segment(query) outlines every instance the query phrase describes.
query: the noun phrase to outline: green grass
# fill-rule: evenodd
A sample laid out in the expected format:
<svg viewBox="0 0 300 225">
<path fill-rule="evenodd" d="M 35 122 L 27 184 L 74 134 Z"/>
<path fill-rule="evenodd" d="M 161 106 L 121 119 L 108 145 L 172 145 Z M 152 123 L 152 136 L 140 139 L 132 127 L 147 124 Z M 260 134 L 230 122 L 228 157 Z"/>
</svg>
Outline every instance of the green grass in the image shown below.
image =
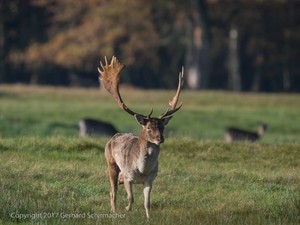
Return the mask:
<svg viewBox="0 0 300 225">
<path fill-rule="evenodd" d="M 213 141 L 204 141 L 200 142 L 185 138 L 179 140 L 170 138 L 162 147 L 160 158 L 160 171 L 153 187 L 150 224 L 298 224 L 300 217 L 300 173 L 299 144 L 278 145 L 241 143 L 231 145 Z M 124 208 L 127 202 L 124 187 L 120 187 L 118 195 L 118 213 L 125 217 L 118 219 L 101 218 L 97 219 L 87 218 L 88 213 L 93 215 L 110 214 L 109 191 L 109 185 L 108 178 L 105 172 L 106 165 L 103 153 L 106 140 L 52 137 L 54 138 L 43 138 L 5 139 L 0 141 L 1 156 L 0 163 L 1 178 L 0 183 L 0 204 L 2 208 L 0 215 L 3 222 L 39 222 L 53 224 L 71 224 L 75 222 L 85 224 L 108 224 L 112 223 L 129 224 L 142 224 L 146 222 L 143 205 L 142 188 L 139 184 L 134 186 L 135 200 L 133 212 L 126 212 Z M 54 213 L 55 218 L 45 219 L 15 219 L 15 214 Z M 72 213 L 85 214 L 86 218 L 82 219 L 67 219 L 63 217 Z"/>
<path fill-rule="evenodd" d="M 166 131 L 168 138 L 161 148 L 159 174 L 155 181 L 151 199 L 151 219 L 148 224 L 300 224 L 300 140 L 300 106 L 299 95 L 269 94 L 239 94 L 223 92 L 183 92 L 181 98 L 184 103 L 183 108 L 175 115 Z M 103 90 L 15 86 L 0 86 L 0 224 L 29 224 L 33 223 L 46 224 L 146 224 L 146 218 L 143 203 L 142 186 L 134 185 L 135 203 L 131 212 L 125 212 L 125 206 L 127 202 L 124 187 L 120 187 L 118 194 L 118 216 L 123 218 L 88 218 L 92 216 L 115 216 L 110 214 L 109 191 L 109 182 L 106 172 L 106 164 L 103 152 L 107 139 L 91 138 L 78 138 L 77 124 L 80 118 L 89 117 L 104 119 L 115 124 L 119 130 L 138 134 L 140 129 L 132 117 L 121 111 Z M 163 112 L 170 97 L 174 94 L 173 91 L 156 91 L 122 90 L 126 103 L 135 110 L 145 113 L 153 106 L 156 115 Z M 225 126 L 234 125 L 254 130 L 259 121 L 268 122 L 269 128 L 262 142 L 225 144 L 222 140 Z M 27 218 L 41 215 L 51 218 Z M 67 218 L 78 215 L 86 218 Z M 25 219 L 15 217 L 23 215 Z"/>
<path fill-rule="evenodd" d="M 141 128 L 132 117 L 122 111 L 104 90 L 39 87 L 13 86 L 0 86 L 0 134 L 3 138 L 24 137 L 44 137 L 58 135 L 72 137 L 78 134 L 77 124 L 81 118 L 88 117 L 105 120 L 112 123 L 122 132 L 132 132 L 138 134 Z M 225 92 L 183 92 L 180 100 L 184 102 L 182 109 L 178 112 L 167 127 L 166 134 L 179 137 L 184 136 L 199 140 L 222 140 L 225 128 L 232 125 L 251 130 L 256 130 L 258 122 L 266 122 L 269 126 L 268 131 L 262 141 L 266 143 L 276 143 L 299 142 L 300 130 L 300 95 L 272 94 L 251 94 L 245 93 L 241 94 Z M 153 107 L 155 116 L 166 111 L 168 100 L 174 95 L 174 91 L 151 91 L 129 90 L 121 90 L 128 107 L 145 114 Z"/>
</svg>

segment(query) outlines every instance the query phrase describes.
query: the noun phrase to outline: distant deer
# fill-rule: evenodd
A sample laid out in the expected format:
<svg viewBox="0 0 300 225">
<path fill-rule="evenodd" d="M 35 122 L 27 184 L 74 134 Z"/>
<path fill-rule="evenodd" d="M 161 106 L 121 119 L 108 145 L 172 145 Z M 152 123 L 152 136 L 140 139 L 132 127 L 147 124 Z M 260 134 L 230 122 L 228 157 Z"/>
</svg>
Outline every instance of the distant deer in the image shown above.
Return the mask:
<svg viewBox="0 0 300 225">
<path fill-rule="evenodd" d="M 225 140 L 225 142 L 229 143 L 235 141 L 249 141 L 254 142 L 260 140 L 263 136 L 267 128 L 267 125 L 265 124 L 259 124 L 257 133 L 255 132 L 244 130 L 237 128 L 232 127 L 228 128 L 227 129 L 224 136 Z"/>
<path fill-rule="evenodd" d="M 118 132 L 115 127 L 111 124 L 106 122 L 88 118 L 86 118 L 79 121 L 79 134 L 81 137 L 92 136 L 111 137 Z"/>
<path fill-rule="evenodd" d="M 116 197 L 118 186 L 118 181 L 124 184 L 128 197 L 128 204 L 126 208 L 127 211 L 131 210 L 134 198 L 132 188 L 133 183 L 141 183 L 144 187 L 143 191 L 144 195 L 144 205 L 147 218 L 149 218 L 150 204 L 150 193 L 152 188 L 152 184 L 158 172 L 158 158 L 160 150 L 160 144 L 164 142 L 163 132 L 165 127 L 171 119 L 173 114 L 181 108 L 182 103 L 176 108 L 182 85 L 183 85 L 183 67 L 182 71 L 179 75 L 179 81 L 177 91 L 174 97 L 169 103 L 170 106 L 165 113 L 156 118 L 151 117 L 153 110 L 146 116 L 133 111 L 126 106 L 121 97 L 119 90 L 118 82 L 121 71 L 123 70 L 124 66 L 117 61 L 116 57 L 113 57 L 109 65 L 105 57 L 105 64 L 104 66 L 100 60 L 101 69 L 97 68 L 100 74 L 99 79 L 104 87 L 112 96 L 121 109 L 133 116 L 142 127 L 141 133 L 139 137 L 129 133 L 119 133 L 113 136 L 108 142 L 105 147 L 105 155 L 108 166 L 108 172 L 110 180 L 110 199 L 112 212 L 116 212 Z"/>
</svg>

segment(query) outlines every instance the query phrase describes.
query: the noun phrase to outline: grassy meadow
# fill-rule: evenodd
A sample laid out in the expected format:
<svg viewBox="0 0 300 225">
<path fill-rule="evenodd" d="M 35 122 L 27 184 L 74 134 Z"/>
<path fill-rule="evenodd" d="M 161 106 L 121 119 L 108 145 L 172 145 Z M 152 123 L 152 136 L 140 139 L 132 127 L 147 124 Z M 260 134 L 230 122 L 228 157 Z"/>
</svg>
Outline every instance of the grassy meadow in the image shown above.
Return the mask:
<svg viewBox="0 0 300 225">
<path fill-rule="evenodd" d="M 166 130 L 167 141 L 161 146 L 159 173 L 155 181 L 151 197 L 151 218 L 149 224 L 300 224 L 300 103 L 298 94 L 261 94 L 218 92 L 190 92 L 184 91 L 180 97 L 184 103 L 183 108 L 177 112 Z M 103 152 L 107 138 L 79 138 L 77 125 L 79 120 L 86 117 L 105 120 L 114 124 L 119 131 L 139 134 L 140 127 L 131 116 L 121 111 L 111 98 L 104 90 L 42 87 L 30 87 L 19 85 L 0 87 L 0 224 L 125 224 L 143 224 L 147 222 L 143 205 L 142 186 L 134 185 L 135 201 L 132 212 L 125 212 L 125 206 L 127 202 L 124 187 L 119 187 L 118 198 L 118 215 L 110 214 L 109 191 L 109 184 Z M 155 116 L 166 110 L 168 101 L 176 91 L 146 91 L 127 89 L 121 89 L 123 97 L 128 106 L 135 110 L 146 114 L 153 106 Z M 269 126 L 265 136 L 259 143 L 241 143 L 225 144 L 223 140 L 224 128 L 233 125 L 254 131 L 259 122 L 265 122 Z"/>
</svg>

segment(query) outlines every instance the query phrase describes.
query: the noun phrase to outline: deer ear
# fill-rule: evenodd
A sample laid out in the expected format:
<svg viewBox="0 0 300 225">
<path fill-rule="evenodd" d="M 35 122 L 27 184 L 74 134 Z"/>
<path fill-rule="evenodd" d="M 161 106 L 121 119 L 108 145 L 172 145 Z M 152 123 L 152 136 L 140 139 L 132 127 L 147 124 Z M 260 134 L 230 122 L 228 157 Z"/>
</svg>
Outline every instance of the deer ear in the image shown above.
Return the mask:
<svg viewBox="0 0 300 225">
<path fill-rule="evenodd" d="M 140 115 L 136 114 L 134 116 L 135 118 L 138 122 L 140 124 L 143 126 L 145 126 L 147 122 L 147 119 L 144 117 Z"/>
<path fill-rule="evenodd" d="M 162 120 L 163 125 L 166 126 L 170 120 L 171 120 L 173 116 L 168 116 L 170 117 L 167 117 L 163 119 Z"/>
</svg>

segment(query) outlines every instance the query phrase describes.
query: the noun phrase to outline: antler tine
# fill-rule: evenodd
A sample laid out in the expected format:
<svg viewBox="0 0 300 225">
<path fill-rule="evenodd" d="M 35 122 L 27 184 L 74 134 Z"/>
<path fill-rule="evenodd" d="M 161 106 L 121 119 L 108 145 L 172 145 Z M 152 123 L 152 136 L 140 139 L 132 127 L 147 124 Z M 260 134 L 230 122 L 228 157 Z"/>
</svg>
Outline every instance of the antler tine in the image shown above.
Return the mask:
<svg viewBox="0 0 300 225">
<path fill-rule="evenodd" d="M 149 120 L 153 112 L 153 108 L 151 108 L 150 112 L 147 116 L 147 117 Z"/>
<path fill-rule="evenodd" d="M 114 55 L 111 60 L 110 64 L 108 64 L 106 56 L 105 59 L 105 64 L 104 66 L 100 60 L 100 64 L 101 68 L 102 69 L 98 68 L 99 76 L 99 80 L 107 91 L 108 91 L 115 100 L 119 106 L 120 107 L 125 111 L 130 114 L 134 116 L 135 115 L 139 115 L 145 117 L 146 117 L 129 109 L 123 101 L 119 91 L 119 79 L 121 72 L 124 68 L 125 66 L 119 63 L 116 57 Z"/>
<path fill-rule="evenodd" d="M 184 71 L 184 67 L 182 67 L 182 71 L 179 74 L 179 79 L 177 91 L 174 97 L 173 98 L 169 103 L 169 104 L 171 107 L 171 109 L 175 109 L 177 104 L 181 89 L 181 86 L 182 88 L 184 82 L 183 77 Z"/>
<path fill-rule="evenodd" d="M 176 108 L 179 97 L 180 96 L 181 88 L 183 85 L 184 81 L 183 77 L 184 73 L 184 67 L 182 67 L 182 69 L 180 73 L 179 72 L 179 76 L 178 87 L 176 93 L 172 100 L 169 102 L 170 108 L 168 108 L 166 112 L 160 115 L 159 118 L 164 118 L 170 116 L 174 113 L 180 109 L 183 103 L 180 104 L 179 107 Z"/>
</svg>

